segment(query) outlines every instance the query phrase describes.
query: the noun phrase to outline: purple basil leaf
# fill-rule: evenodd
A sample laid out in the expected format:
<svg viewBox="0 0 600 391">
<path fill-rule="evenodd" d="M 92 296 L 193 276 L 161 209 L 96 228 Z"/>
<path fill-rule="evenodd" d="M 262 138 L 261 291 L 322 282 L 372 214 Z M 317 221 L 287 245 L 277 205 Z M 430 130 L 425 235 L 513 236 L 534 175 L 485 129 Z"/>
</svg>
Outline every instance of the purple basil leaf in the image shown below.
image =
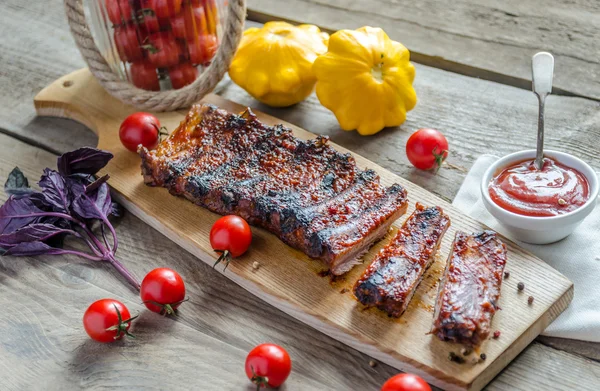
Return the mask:
<svg viewBox="0 0 600 391">
<path fill-rule="evenodd" d="M 40 241 L 44 242 L 58 235 L 73 233 L 73 231 L 69 229 L 65 229 L 51 224 L 38 223 L 36 224 L 30 224 L 11 233 L 0 235 L 0 246 L 6 249 L 17 245 L 23 242 L 29 242 Z"/>
<path fill-rule="evenodd" d="M 107 164 L 113 157 L 111 153 L 94 148 L 84 147 L 74 151 L 68 152 L 60 156 L 57 161 L 58 171 L 64 176 L 65 176 L 77 173 L 90 174 L 95 174 Z"/>
<path fill-rule="evenodd" d="M 33 242 L 24 242 L 5 250 L 7 251 L 2 255 L 23 256 L 33 256 L 47 254 L 63 254 L 64 250 L 57 248 L 49 246 L 49 245 L 39 241 L 35 241 Z"/>
<path fill-rule="evenodd" d="M 65 178 L 69 178 L 80 183 L 86 184 L 87 185 L 93 183 L 96 179 L 95 175 L 91 174 L 77 173 L 68 176 Z"/>
<path fill-rule="evenodd" d="M 92 183 L 85 187 L 85 193 L 89 194 L 98 188 L 103 184 L 107 182 L 109 178 L 109 174 L 107 174 L 100 178 L 99 178 Z"/>
<path fill-rule="evenodd" d="M 53 210 L 52 206 L 47 200 L 43 193 L 39 192 L 35 191 L 37 192 L 29 193 L 28 197 L 37 208 L 49 212 Z M 15 196 L 18 197 L 20 196 Z"/>
<path fill-rule="evenodd" d="M 19 168 L 15 167 L 10 173 L 4 186 L 5 192 L 9 195 L 16 195 L 20 196 L 32 193 L 33 191 L 29 186 L 28 180 Z"/>
<path fill-rule="evenodd" d="M 25 215 L 41 213 L 45 213 L 43 209 L 38 208 L 32 200 L 32 196 L 19 197 L 11 196 L 0 208 L 0 234 L 9 234 L 29 224 L 38 222 L 43 218 L 40 216 L 34 216 L 22 217 Z"/>
<path fill-rule="evenodd" d="M 85 192 L 86 186 L 91 183 L 87 181 L 84 182 L 82 179 L 69 176 L 65 180 L 68 187 L 70 191 L 71 202 L 72 202 Z"/>
<path fill-rule="evenodd" d="M 50 204 L 55 211 L 63 213 L 68 213 L 70 204 L 68 189 L 64 178 L 56 171 L 46 168 L 39 182 L 40 187 L 42 188 L 42 192 L 48 204 Z"/>
<path fill-rule="evenodd" d="M 111 205 L 112 205 L 109 188 L 106 183 L 102 183 L 98 188 L 88 192 L 81 193 L 78 198 L 74 199 L 72 206 L 75 213 L 83 219 L 98 219 L 103 220 L 108 217 L 108 215 L 111 211 Z"/>
</svg>

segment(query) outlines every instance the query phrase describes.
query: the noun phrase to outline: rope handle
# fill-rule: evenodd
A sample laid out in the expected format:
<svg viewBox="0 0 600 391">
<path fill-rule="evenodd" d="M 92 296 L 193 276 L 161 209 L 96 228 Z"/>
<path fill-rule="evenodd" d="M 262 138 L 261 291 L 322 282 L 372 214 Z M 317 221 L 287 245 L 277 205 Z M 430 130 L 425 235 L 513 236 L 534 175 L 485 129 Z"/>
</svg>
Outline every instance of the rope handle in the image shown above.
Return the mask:
<svg viewBox="0 0 600 391">
<path fill-rule="evenodd" d="M 215 56 L 209 67 L 192 83 L 178 90 L 158 91 L 148 91 L 135 87 L 126 80 L 122 80 L 118 74 L 114 72 L 103 57 L 94 41 L 85 17 L 82 0 L 64 0 L 66 13 L 71 32 L 80 51 L 90 70 L 102 86 L 113 96 L 125 103 L 132 105 L 141 110 L 154 111 L 170 111 L 190 106 L 212 91 L 227 71 L 242 36 L 246 11 L 245 0 L 228 0 L 227 15 L 225 23 L 225 31 Z"/>
</svg>

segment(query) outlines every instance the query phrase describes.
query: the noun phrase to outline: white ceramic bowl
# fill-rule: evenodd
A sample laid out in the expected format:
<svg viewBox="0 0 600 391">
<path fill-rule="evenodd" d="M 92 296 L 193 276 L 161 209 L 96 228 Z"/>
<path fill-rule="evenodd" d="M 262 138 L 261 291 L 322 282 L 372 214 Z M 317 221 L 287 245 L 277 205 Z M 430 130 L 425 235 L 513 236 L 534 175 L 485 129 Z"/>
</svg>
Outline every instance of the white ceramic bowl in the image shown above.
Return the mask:
<svg viewBox="0 0 600 391">
<path fill-rule="evenodd" d="M 561 152 L 544 150 L 544 155 L 554 159 L 567 166 L 576 169 L 586 177 L 590 186 L 590 197 L 586 203 L 578 209 L 562 215 L 545 217 L 534 217 L 517 214 L 506 210 L 494 203 L 489 194 L 488 186 L 495 174 L 514 163 L 528 159 L 534 159 L 536 154 L 536 150 L 527 150 L 510 154 L 498 160 L 487 169 L 482 179 L 480 187 L 484 204 L 488 211 L 503 225 L 508 229 L 514 238 L 527 243 L 538 244 L 544 244 L 556 242 L 570 235 L 575 229 L 592 211 L 596 205 L 599 191 L 599 182 L 596 172 L 587 164 L 577 157 Z"/>
</svg>

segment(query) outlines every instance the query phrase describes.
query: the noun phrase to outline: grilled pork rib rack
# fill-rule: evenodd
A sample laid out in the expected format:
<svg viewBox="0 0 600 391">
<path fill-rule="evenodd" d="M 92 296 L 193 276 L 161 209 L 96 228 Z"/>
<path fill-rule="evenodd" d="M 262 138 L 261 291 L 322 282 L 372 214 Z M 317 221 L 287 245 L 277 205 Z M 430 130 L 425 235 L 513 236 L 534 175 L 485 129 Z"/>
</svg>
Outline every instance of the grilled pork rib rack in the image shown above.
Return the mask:
<svg viewBox="0 0 600 391">
<path fill-rule="evenodd" d="M 380 252 L 356 283 L 354 289 L 354 294 L 361 303 L 369 307 L 375 306 L 393 317 L 399 317 L 406 309 L 419 284 L 423 278 L 425 272 L 431 265 L 442 238 L 444 234 L 450 225 L 450 220 L 440 207 L 432 207 L 426 208 L 417 202 L 416 210 L 407 220 L 394 238 Z"/>
<path fill-rule="evenodd" d="M 460 231 L 456 233 L 451 254 L 448 259 L 444 276 L 441 283 L 435 310 L 433 327 L 431 332 L 444 341 L 452 341 L 468 345 L 478 346 L 489 336 L 492 318 L 496 311 L 500 292 L 503 272 L 506 261 L 506 247 L 497 237 L 496 233 L 492 231 L 485 231 L 470 235 Z"/>
<path fill-rule="evenodd" d="M 392 223 L 406 211 L 408 202 L 405 189 L 396 183 L 387 188 L 380 184 L 379 177 L 373 170 L 359 170 L 351 154 L 343 154 L 328 146 L 325 136 L 304 142 L 293 136 L 291 130 L 280 125 L 271 127 L 261 123 L 249 109 L 240 115 L 232 114 L 211 105 L 195 105 L 178 128 L 152 152 L 142 147 L 138 151 L 142 158 L 142 172 L 146 185 L 167 187 L 172 194 L 183 196 L 196 204 L 220 214 L 236 214 L 246 219 L 249 223 L 269 230 L 286 243 L 311 257 L 325 261 L 333 274 L 340 275 L 351 269 L 360 257 L 372 244 L 386 233 Z"/>
</svg>

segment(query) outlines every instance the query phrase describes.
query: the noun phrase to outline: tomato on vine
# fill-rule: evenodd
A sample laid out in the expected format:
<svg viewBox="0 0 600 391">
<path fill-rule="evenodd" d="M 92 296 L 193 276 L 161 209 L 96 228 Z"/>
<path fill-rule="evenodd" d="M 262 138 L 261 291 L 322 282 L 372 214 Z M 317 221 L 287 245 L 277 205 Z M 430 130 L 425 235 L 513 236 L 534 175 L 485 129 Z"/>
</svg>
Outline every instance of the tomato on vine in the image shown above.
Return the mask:
<svg viewBox="0 0 600 391">
<path fill-rule="evenodd" d="M 116 300 L 110 299 L 101 299 L 91 304 L 84 314 L 83 319 L 84 328 L 88 335 L 94 340 L 99 342 L 108 343 L 120 339 L 125 335 L 133 337 L 128 331 L 132 322 L 137 316 L 131 317 L 130 312 L 124 304 Z"/>
<path fill-rule="evenodd" d="M 211 229 L 210 234 L 210 242 L 213 249 L 220 255 L 213 267 L 225 260 L 225 270 L 232 258 L 238 257 L 245 253 L 251 244 L 252 234 L 248 223 L 241 217 L 234 215 L 228 215 L 217 220 Z"/>
<path fill-rule="evenodd" d="M 182 302 L 186 301 L 185 296 L 186 291 L 184 282 L 180 275 L 172 269 L 166 268 L 158 268 L 149 272 L 144 278 L 141 284 L 140 295 L 143 302 L 149 310 L 164 315 L 173 315 Z"/>
</svg>

